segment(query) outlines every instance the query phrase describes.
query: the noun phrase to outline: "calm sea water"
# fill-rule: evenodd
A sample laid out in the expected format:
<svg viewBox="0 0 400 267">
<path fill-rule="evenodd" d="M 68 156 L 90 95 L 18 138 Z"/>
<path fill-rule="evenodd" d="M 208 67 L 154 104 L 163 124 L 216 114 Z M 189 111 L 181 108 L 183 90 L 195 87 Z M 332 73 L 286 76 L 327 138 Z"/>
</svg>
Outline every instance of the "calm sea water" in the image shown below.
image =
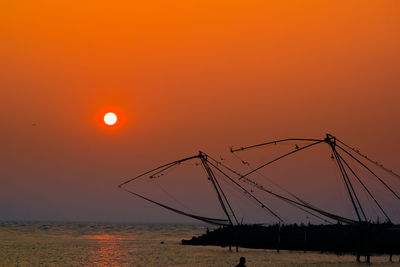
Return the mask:
<svg viewBox="0 0 400 267">
<path fill-rule="evenodd" d="M 197 247 L 180 245 L 180 241 L 205 232 L 205 226 L 197 225 L 141 225 L 94 223 L 30 223 L 0 222 L 0 266 L 236 266 L 241 256 L 246 257 L 247 266 L 356 266 L 355 257 L 350 255 L 342 256 L 328 254 L 281 251 L 245 249 L 240 248 L 238 253 L 230 251 L 226 248 L 206 246 Z M 372 266 L 400 266 L 400 262 L 388 263 L 388 256 L 373 256 L 372 261 Z M 396 255 L 395 260 L 400 260 Z"/>
</svg>

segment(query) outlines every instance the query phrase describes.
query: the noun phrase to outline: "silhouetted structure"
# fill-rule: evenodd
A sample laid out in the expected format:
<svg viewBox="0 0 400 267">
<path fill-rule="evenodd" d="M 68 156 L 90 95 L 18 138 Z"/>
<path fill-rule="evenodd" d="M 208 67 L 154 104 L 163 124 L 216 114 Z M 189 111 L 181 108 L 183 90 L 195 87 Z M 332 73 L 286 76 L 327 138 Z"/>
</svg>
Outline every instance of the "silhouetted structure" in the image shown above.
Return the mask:
<svg viewBox="0 0 400 267">
<path fill-rule="evenodd" d="M 400 226 L 387 223 L 381 224 L 343 225 L 344 224 L 326 225 L 317 225 L 299 226 L 295 224 L 280 226 L 280 241 L 278 242 L 279 225 L 268 226 L 256 225 L 239 225 L 235 226 L 221 227 L 197 237 L 187 240 L 182 240 L 182 245 L 212 245 L 224 247 L 235 245 L 248 248 L 265 249 L 299 250 L 310 251 L 317 251 L 341 254 L 354 254 L 359 256 L 363 255 L 367 256 L 371 254 L 391 254 L 400 255 Z M 305 242 L 304 236 L 306 232 L 307 237 Z"/>
<path fill-rule="evenodd" d="M 198 237 L 194 237 L 190 240 L 182 240 L 182 244 L 201 245 L 236 246 L 236 251 L 239 247 L 281 249 L 322 251 L 338 253 L 353 253 L 357 255 L 357 261 L 360 261 L 360 256 L 365 254 L 367 263 L 371 253 L 382 254 L 400 254 L 399 248 L 400 238 L 400 226 L 392 224 L 391 219 L 379 201 L 373 194 L 355 168 L 350 165 L 348 160 L 350 160 L 367 173 L 396 199 L 400 201 L 400 194 L 366 165 L 367 161 L 393 176 L 400 178 L 400 176 L 364 155 L 358 150 L 346 144 L 330 134 L 323 139 L 297 138 L 283 139 L 235 149 L 231 148 L 231 152 L 234 153 L 263 146 L 274 145 L 287 142 L 296 142 L 294 150 L 288 152 L 255 168 L 245 174 L 241 174 L 217 160 L 201 151 L 196 155 L 165 164 L 126 181 L 118 186 L 125 191 L 137 197 L 179 214 L 222 227 Z M 315 146 L 319 144 L 327 144 L 331 150 L 331 157 L 336 163 L 355 214 L 356 219 L 348 218 L 330 212 L 307 202 L 286 190 L 288 197 L 281 195 L 259 184 L 248 176 L 271 164 L 296 153 Z M 163 175 L 168 170 L 180 164 L 192 160 L 199 160 L 216 194 L 217 199 L 226 218 L 211 218 L 196 214 L 192 211 L 188 212 L 164 204 L 127 189 L 125 185 L 143 177 L 154 179 Z M 239 221 L 222 186 L 222 180 L 236 189 L 263 209 L 268 215 L 272 215 L 279 223 L 284 222 L 279 215 L 253 194 L 255 190 L 265 193 L 289 204 L 312 216 L 321 220 L 331 225 L 311 225 L 300 227 L 296 225 L 282 225 L 278 224 L 273 226 L 249 225 L 242 225 Z M 369 222 L 358 195 L 362 189 L 385 218 L 386 224 L 374 224 Z M 242 164 L 251 167 L 247 161 L 241 160 Z M 251 186 L 249 190 L 242 186 L 242 183 Z M 297 142 L 306 142 L 306 145 L 301 145 Z M 218 178 L 214 173 L 220 174 Z M 333 224 L 332 220 L 339 223 Z"/>
</svg>

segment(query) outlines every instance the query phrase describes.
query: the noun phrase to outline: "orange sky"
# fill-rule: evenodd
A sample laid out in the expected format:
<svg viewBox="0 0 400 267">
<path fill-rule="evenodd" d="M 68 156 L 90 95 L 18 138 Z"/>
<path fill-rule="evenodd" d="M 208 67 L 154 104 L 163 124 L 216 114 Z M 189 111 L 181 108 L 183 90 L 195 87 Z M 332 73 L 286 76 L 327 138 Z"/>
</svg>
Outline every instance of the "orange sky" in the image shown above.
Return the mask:
<svg viewBox="0 0 400 267">
<path fill-rule="evenodd" d="M 1 122 L 0 219 L 110 220 L 142 220 L 159 218 L 134 206 L 134 200 L 114 187 L 123 180 L 158 164 L 196 153 L 200 149 L 216 154 L 226 152 L 230 145 L 237 146 L 288 137 L 322 137 L 328 131 L 360 149 L 399 173 L 400 57 L 400 1 L 139 1 L 26 1 L 0 1 L 0 118 Z M 112 130 L 105 128 L 97 119 L 110 109 L 121 115 L 122 123 Z"/>
</svg>

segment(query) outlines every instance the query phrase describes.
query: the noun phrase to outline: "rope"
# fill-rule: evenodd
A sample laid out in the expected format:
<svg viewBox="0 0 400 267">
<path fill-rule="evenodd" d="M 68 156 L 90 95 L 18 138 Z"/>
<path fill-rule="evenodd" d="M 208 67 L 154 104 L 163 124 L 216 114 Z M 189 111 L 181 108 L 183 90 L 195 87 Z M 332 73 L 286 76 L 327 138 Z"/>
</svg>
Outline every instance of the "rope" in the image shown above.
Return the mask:
<svg viewBox="0 0 400 267">
<path fill-rule="evenodd" d="M 247 183 L 255 187 L 260 190 L 268 193 L 282 200 L 313 216 L 325 222 L 332 224 L 333 223 L 329 221 L 301 207 L 301 206 L 312 209 L 315 211 L 320 209 L 315 207 L 300 199 L 301 204 L 295 201 L 294 201 L 265 189 L 263 186 L 257 184 L 257 183 L 246 177 L 244 177 L 239 173 L 222 163 L 216 160 L 209 156 L 209 158 L 240 177 L 239 180 L 242 179 Z M 231 179 L 231 178 L 210 162 L 215 168 Z M 254 197 L 257 201 L 263 205 L 262 208 L 266 208 L 269 210 L 265 205 L 260 202 Z M 253 195 L 249 193 L 251 196 Z"/>
<path fill-rule="evenodd" d="M 169 197 L 178 204 L 184 208 L 185 208 L 191 211 L 192 212 L 196 212 L 189 207 L 185 205 L 177 199 L 170 194 L 155 180 L 153 180 L 154 184 L 155 184 Z"/>
<path fill-rule="evenodd" d="M 265 175 L 264 175 L 258 171 L 255 171 L 255 173 L 262 177 L 266 179 L 271 183 L 283 191 L 291 196 L 304 204 L 311 206 L 312 205 L 303 200 L 289 191 L 283 188 L 283 187 L 276 183 L 270 178 Z M 246 164 L 250 170 L 254 170 L 250 163 L 246 162 L 245 166 Z M 243 162 L 245 162 L 244 160 L 243 160 L 238 156 L 234 153 L 233 153 L 237 158 Z"/>
<path fill-rule="evenodd" d="M 347 154 L 355 160 L 372 174 L 383 184 L 386 188 L 400 200 L 400 196 L 395 192 L 380 178 L 369 168 L 366 165 L 356 158 L 350 153 L 346 150 L 340 146 L 339 145 L 335 145 L 338 147 Z"/>
<path fill-rule="evenodd" d="M 400 175 L 396 173 L 392 170 L 388 169 L 378 162 L 371 159 L 367 156 L 363 154 L 357 149 L 346 144 L 338 139 L 335 139 L 339 142 L 356 153 L 364 158 L 375 165 L 389 173 L 394 176 L 400 179 Z"/>
<path fill-rule="evenodd" d="M 212 166 L 218 170 L 220 172 L 227 178 L 232 182 L 239 187 L 248 194 L 260 204 L 261 204 L 262 208 L 264 208 L 266 209 L 279 220 L 282 221 L 282 219 L 274 212 L 263 203 L 260 201 L 244 188 L 224 172 L 217 167 L 212 163 L 208 161 L 210 164 Z"/>
<path fill-rule="evenodd" d="M 232 225 L 229 223 L 225 223 L 229 221 L 225 219 L 210 218 L 197 215 L 184 212 L 171 207 L 158 202 L 150 199 L 134 192 L 124 188 L 121 189 L 129 193 L 145 200 L 154 204 L 162 207 L 178 214 L 193 218 L 201 221 L 216 225 L 223 226 L 227 226 Z"/>
</svg>

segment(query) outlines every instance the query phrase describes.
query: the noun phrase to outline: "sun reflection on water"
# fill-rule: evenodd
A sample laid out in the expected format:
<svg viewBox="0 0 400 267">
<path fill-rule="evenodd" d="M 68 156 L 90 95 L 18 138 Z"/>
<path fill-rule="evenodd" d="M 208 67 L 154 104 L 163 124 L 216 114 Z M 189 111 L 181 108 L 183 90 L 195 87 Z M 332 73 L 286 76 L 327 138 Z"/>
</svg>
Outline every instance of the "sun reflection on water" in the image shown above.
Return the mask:
<svg viewBox="0 0 400 267">
<path fill-rule="evenodd" d="M 121 262 L 122 253 L 121 252 L 121 242 L 122 238 L 115 235 L 109 234 L 101 234 L 97 235 L 85 236 L 89 241 L 90 245 L 93 249 L 91 254 L 89 258 L 90 265 L 101 266 L 120 266 L 117 262 Z"/>
</svg>

